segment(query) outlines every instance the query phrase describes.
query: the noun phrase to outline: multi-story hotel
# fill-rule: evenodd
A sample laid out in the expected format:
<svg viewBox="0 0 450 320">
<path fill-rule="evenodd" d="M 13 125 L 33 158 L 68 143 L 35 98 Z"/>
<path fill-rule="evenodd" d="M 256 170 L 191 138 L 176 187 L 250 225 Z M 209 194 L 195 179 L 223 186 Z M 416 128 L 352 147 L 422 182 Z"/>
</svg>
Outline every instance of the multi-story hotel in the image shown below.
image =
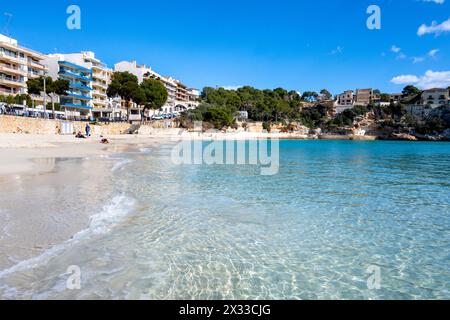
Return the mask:
<svg viewBox="0 0 450 320">
<path fill-rule="evenodd" d="M 194 108 L 198 105 L 197 102 L 199 95 L 198 90 L 194 89 L 190 89 L 184 84 L 177 80 L 170 77 L 166 77 L 162 76 L 146 65 L 140 65 L 135 61 L 123 61 L 116 64 L 114 70 L 120 72 L 129 72 L 137 76 L 139 83 L 143 82 L 146 79 L 155 79 L 162 82 L 167 90 L 168 94 L 168 99 L 166 103 L 162 108 L 162 113 L 171 113 L 188 109 Z"/>
<path fill-rule="evenodd" d="M 168 98 L 167 105 L 174 105 L 177 98 L 177 84 L 174 79 L 162 76 L 153 70 L 149 67 L 145 65 L 140 65 L 135 61 L 122 61 L 114 65 L 115 66 L 114 70 L 117 72 L 128 72 L 134 75 L 138 78 L 139 83 L 141 83 L 146 79 L 154 79 L 159 80 L 163 83 L 167 90 L 168 94 Z"/>
<path fill-rule="evenodd" d="M 116 103 L 112 99 L 108 99 L 107 90 L 112 78 L 112 70 L 107 67 L 103 62 L 96 58 L 94 52 L 87 51 L 83 51 L 79 53 L 63 54 L 56 54 L 48 55 L 44 62 L 48 67 L 50 76 L 53 78 L 67 79 L 70 83 L 70 90 L 67 95 L 61 98 L 61 107 L 75 116 L 86 117 L 91 116 L 101 119 L 122 119 L 126 114 L 126 110 L 121 108 L 120 104 Z"/>
<path fill-rule="evenodd" d="M 27 85 L 26 83 L 28 79 L 35 78 L 43 75 L 46 69 L 42 62 L 45 57 L 45 55 L 23 47 L 19 46 L 17 40 L 5 36 L 0 34 L 0 95 L 14 95 L 27 93 Z"/>
<path fill-rule="evenodd" d="M 93 107 L 92 106 L 92 70 L 81 65 L 80 62 L 70 58 L 70 55 L 58 54 L 49 54 L 42 63 L 49 69 L 49 74 L 54 80 L 59 79 L 63 79 L 69 81 L 69 89 L 66 94 L 60 97 L 60 101 L 61 109 L 65 111 L 67 116 L 78 118 L 87 118 L 91 116 Z"/>
</svg>

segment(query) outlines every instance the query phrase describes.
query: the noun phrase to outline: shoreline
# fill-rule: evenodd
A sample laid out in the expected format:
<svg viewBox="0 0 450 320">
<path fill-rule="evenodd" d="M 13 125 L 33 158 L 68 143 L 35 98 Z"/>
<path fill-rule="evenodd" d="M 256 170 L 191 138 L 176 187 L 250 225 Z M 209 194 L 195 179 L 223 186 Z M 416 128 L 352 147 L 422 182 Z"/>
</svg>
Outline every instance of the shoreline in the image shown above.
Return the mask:
<svg viewBox="0 0 450 320">
<path fill-rule="evenodd" d="M 33 171 L 37 167 L 32 160 L 46 158 L 79 158 L 91 156 L 107 156 L 125 150 L 130 147 L 155 143 L 175 142 L 185 140 L 202 140 L 209 141 L 213 139 L 220 140 L 247 140 L 268 139 L 314 141 L 397 141 L 420 142 L 449 142 L 445 140 L 418 140 L 395 138 L 389 139 L 376 136 L 344 135 L 308 135 L 292 133 L 270 133 L 248 132 L 208 132 L 202 133 L 176 129 L 174 130 L 159 130 L 146 135 L 140 134 L 105 135 L 94 135 L 87 139 L 77 139 L 72 135 L 40 134 L 24 134 L 0 133 L 0 149 L 2 153 L 0 160 L 0 177 L 4 176 Z M 100 144 L 102 138 L 107 138 L 110 144 Z"/>
</svg>

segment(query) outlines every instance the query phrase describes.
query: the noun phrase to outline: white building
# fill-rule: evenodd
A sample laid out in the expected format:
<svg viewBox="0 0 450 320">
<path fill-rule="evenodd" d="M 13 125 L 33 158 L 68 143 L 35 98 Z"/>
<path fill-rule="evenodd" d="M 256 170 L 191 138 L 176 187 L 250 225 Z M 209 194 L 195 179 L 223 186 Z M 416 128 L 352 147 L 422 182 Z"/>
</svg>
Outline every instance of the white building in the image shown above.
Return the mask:
<svg viewBox="0 0 450 320">
<path fill-rule="evenodd" d="M 95 57 L 95 53 L 90 51 L 83 51 L 79 53 L 61 54 L 52 54 L 47 56 L 43 63 L 48 67 L 49 75 L 54 79 L 58 78 L 68 80 L 70 84 L 70 90 L 67 95 L 61 98 L 61 107 L 75 117 L 91 117 L 110 120 L 123 118 L 126 114 L 126 110 L 122 109 L 120 105 L 108 98 L 107 93 L 108 86 L 111 82 L 112 72 L 105 64 Z"/>
<path fill-rule="evenodd" d="M 199 96 L 198 90 L 194 89 L 189 89 L 186 85 L 171 77 L 164 77 L 146 65 L 140 65 L 135 61 L 121 61 L 115 65 L 114 70 L 117 72 L 128 72 L 135 75 L 138 79 L 139 83 L 141 83 L 146 79 L 155 79 L 161 81 L 164 85 L 168 93 L 168 99 L 165 105 L 161 108 L 160 112 L 165 113 L 171 113 L 183 111 L 189 109 L 196 108 L 198 105 L 197 101 Z M 148 115 L 149 116 L 159 111 L 150 111 Z"/>
<path fill-rule="evenodd" d="M 0 34 L 0 95 L 8 95 L 27 94 L 27 86 L 26 82 L 30 79 L 43 76 L 46 69 L 42 62 L 45 57 L 45 55 L 29 49 L 19 46 L 17 40 Z"/>
</svg>

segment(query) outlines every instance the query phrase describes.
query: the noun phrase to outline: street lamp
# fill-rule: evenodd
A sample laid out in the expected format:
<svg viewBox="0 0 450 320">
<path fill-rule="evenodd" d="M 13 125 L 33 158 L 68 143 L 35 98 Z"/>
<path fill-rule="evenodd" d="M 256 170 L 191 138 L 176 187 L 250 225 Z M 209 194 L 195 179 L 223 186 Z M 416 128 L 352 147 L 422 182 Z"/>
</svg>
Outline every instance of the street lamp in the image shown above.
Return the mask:
<svg viewBox="0 0 450 320">
<path fill-rule="evenodd" d="M 47 102 L 46 96 L 47 98 L 46 89 L 46 79 L 47 73 L 48 72 L 44 71 L 43 83 L 44 95 L 43 101 L 44 105 L 44 118 L 46 118 L 46 100 Z"/>
</svg>

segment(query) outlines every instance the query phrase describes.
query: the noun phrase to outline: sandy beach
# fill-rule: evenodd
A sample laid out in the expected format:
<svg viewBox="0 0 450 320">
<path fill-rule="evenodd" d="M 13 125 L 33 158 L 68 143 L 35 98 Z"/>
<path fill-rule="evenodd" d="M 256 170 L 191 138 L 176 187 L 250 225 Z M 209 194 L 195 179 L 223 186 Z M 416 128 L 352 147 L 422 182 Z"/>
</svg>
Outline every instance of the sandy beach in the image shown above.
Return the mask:
<svg viewBox="0 0 450 320">
<path fill-rule="evenodd" d="M 156 138 L 130 135 L 107 137 L 110 143 L 106 145 L 100 143 L 101 137 L 95 136 L 85 139 L 76 139 L 72 136 L 0 134 L 0 192 L 4 200 L 0 213 L 0 271 L 10 267 L 21 261 L 35 257 L 56 245 L 62 243 L 89 226 L 91 215 L 98 212 L 99 203 L 107 202 L 111 195 L 106 188 L 114 166 L 121 160 L 113 159 L 114 155 L 134 150 L 142 146 L 148 147 L 157 142 Z M 102 192 L 91 192 L 100 188 Z"/>
</svg>

